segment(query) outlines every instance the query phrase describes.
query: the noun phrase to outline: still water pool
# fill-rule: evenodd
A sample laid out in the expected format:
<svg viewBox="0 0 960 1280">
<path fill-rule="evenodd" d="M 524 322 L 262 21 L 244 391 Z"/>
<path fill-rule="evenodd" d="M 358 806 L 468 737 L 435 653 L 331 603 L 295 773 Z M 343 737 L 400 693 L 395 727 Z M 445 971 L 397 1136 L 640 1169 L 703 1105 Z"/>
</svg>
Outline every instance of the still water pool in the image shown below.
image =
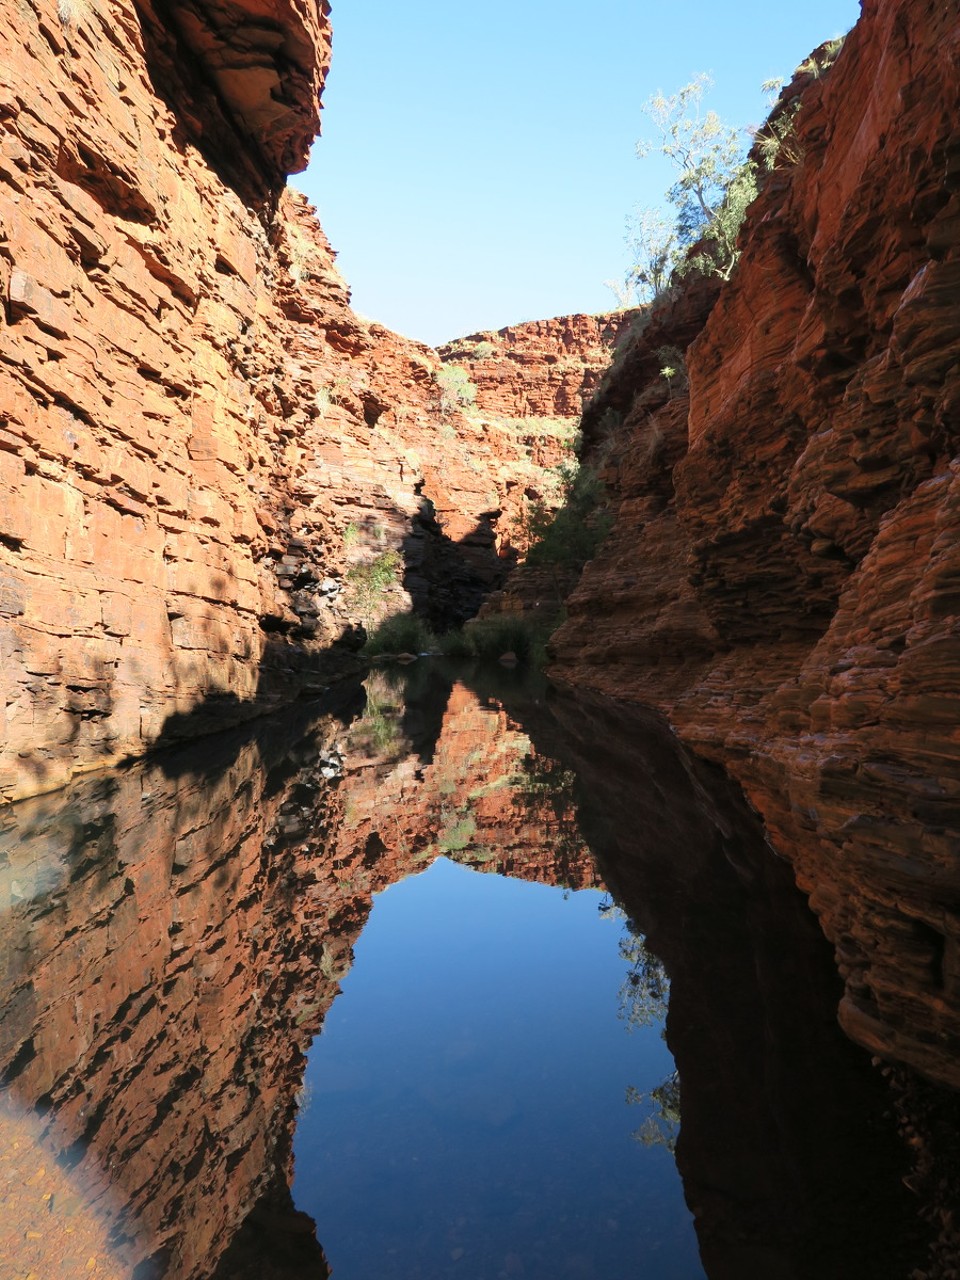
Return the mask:
<svg viewBox="0 0 960 1280">
<path fill-rule="evenodd" d="M 673 1079 L 674 1065 L 661 1033 L 667 1003 L 649 1001 L 642 1023 L 633 1014 L 630 955 L 637 945 L 623 916 L 599 890 L 570 890 L 467 869 L 441 857 L 427 870 L 380 893 L 355 951 L 354 963 L 309 1059 L 306 1076 L 307 1107 L 296 1132 L 296 1203 L 313 1216 L 336 1280 L 364 1280 L 368 1277 L 629 1277 L 642 1271 L 669 1280 L 703 1277 L 692 1223 L 672 1154 L 673 1124 L 659 1115 L 654 1092 Z"/>
<path fill-rule="evenodd" d="M 829 945 L 736 787 L 685 750 L 655 716 L 589 697 L 556 694 L 519 674 L 421 663 L 406 672 L 378 672 L 327 702 L 0 810 L 0 1280 L 463 1280 L 907 1280 L 913 1273 L 947 1276 L 930 1265 L 929 1222 L 939 1230 L 952 1193 L 951 1165 L 923 1149 L 930 1203 L 896 1128 L 901 1097 L 836 1027 L 840 986 Z"/>
</svg>

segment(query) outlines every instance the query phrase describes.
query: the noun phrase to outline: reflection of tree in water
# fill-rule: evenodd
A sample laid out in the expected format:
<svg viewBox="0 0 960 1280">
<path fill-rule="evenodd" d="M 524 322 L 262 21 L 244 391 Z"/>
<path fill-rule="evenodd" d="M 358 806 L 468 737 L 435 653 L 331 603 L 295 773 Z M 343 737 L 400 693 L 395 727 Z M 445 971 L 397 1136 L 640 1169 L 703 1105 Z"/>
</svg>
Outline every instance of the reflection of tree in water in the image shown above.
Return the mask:
<svg viewBox="0 0 960 1280">
<path fill-rule="evenodd" d="M 620 989 L 618 1015 L 631 1031 L 642 1027 L 660 1026 L 662 1036 L 669 1000 L 669 979 L 662 961 L 650 951 L 635 923 L 608 897 L 599 906 L 600 913 L 610 919 L 621 922 L 623 931 L 619 943 L 620 954 L 629 967 Z M 630 1085 L 626 1091 L 626 1102 L 647 1107 L 650 1111 L 632 1136 L 645 1146 L 662 1145 L 673 1154 L 680 1126 L 680 1083 L 678 1071 L 674 1071 L 648 1094 Z"/>
<path fill-rule="evenodd" d="M 556 820 L 554 843 L 557 884 L 577 885 L 577 870 L 582 863 L 585 850 L 584 841 L 580 831 L 574 794 L 576 774 L 557 760 L 529 753 L 520 762 L 521 771 L 513 797 L 514 804 L 524 807 L 531 822 L 541 823 L 545 803 L 549 803 Z"/>
<path fill-rule="evenodd" d="M 626 1099 L 629 1104 L 652 1105 L 652 1109 L 632 1136 L 644 1146 L 662 1145 L 671 1153 L 675 1152 L 681 1117 L 680 1081 L 678 1072 L 674 1070 L 665 1080 L 648 1094 L 638 1090 L 633 1086 L 627 1086 Z"/>
<path fill-rule="evenodd" d="M 363 683 L 366 696 L 364 711 L 351 727 L 348 735 L 351 748 L 386 765 L 404 756 L 409 749 L 403 730 L 402 720 L 405 708 L 403 681 L 402 675 L 391 670 L 375 669 L 369 673 Z"/>
<path fill-rule="evenodd" d="M 655 1025 L 664 1026 L 669 998 L 669 980 L 662 961 L 647 948 L 645 939 L 635 924 L 615 902 L 606 896 L 599 905 L 600 914 L 610 920 L 621 923 L 623 931 L 619 944 L 620 955 L 630 966 L 620 989 L 618 1015 L 627 1025 L 630 1030 Z"/>
</svg>

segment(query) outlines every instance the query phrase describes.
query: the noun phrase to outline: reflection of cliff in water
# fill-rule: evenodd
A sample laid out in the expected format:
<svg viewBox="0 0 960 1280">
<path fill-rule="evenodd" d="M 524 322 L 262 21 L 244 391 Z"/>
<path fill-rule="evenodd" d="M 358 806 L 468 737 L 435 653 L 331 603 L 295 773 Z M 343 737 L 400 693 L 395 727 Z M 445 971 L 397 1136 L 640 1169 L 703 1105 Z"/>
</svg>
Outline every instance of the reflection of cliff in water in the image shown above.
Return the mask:
<svg viewBox="0 0 960 1280">
<path fill-rule="evenodd" d="M 595 875 L 587 849 L 558 834 L 569 813 L 538 822 L 535 792 L 512 804 L 512 779 L 521 776 L 530 741 L 460 689 L 440 717 L 377 702 L 375 681 L 368 711 L 347 730 L 336 716 L 307 713 L 123 771 L 79 781 L 65 791 L 2 810 L 0 833 L 0 1070 L 10 1115 L 34 1117 L 27 1126 L 2 1119 L 6 1136 L 29 1146 L 46 1173 L 16 1206 L 18 1264 L 34 1261 L 40 1275 L 58 1273 L 61 1246 L 86 1224 L 83 1240 L 118 1275 L 208 1275 L 247 1219 L 221 1274 L 297 1275 L 323 1273 L 319 1248 L 289 1200 L 291 1145 L 305 1052 L 337 990 L 375 892 L 444 851 L 456 860 L 556 883 L 592 883 Z M 69 1174 L 69 1197 L 56 1180 Z M 432 719 L 440 742 L 428 741 Z"/>
<path fill-rule="evenodd" d="M 23 1224 L 42 1214 L 40 1239 L 19 1240 L 24 1271 L 61 1275 L 43 1261 L 89 1218 L 118 1275 L 196 1277 L 211 1275 L 285 1277 L 327 1273 L 309 1221 L 290 1203 L 291 1151 L 305 1052 L 335 996 L 376 891 L 443 855 L 474 867 L 576 888 L 606 882 L 666 968 L 672 990 L 667 1034 L 679 1068 L 682 1117 L 677 1156 L 711 1280 L 791 1277 L 902 1279 L 918 1243 L 897 1144 L 880 1117 L 886 1102 L 879 1077 L 835 1028 L 836 980 L 822 940 L 789 878 L 721 777 L 691 762 L 660 725 L 589 699 L 552 702 L 506 671 L 445 678 L 418 664 L 407 677 L 381 672 L 367 680 L 367 709 L 350 723 L 315 711 L 155 763 L 77 783 L 67 791 L 0 812 L 0 961 L 0 1068 L 12 1114 L 26 1116 L 46 1172 L 18 1205 Z M 666 1080 L 661 1100 L 666 1141 L 675 1135 L 677 1088 Z M 73 1189 L 45 1200 L 61 1170 Z"/>
<path fill-rule="evenodd" d="M 785 865 L 773 856 L 756 821 L 720 773 L 687 754 L 659 718 L 589 697 L 555 698 L 545 740 L 562 726 L 564 751 L 577 773 L 581 826 L 608 884 L 666 968 L 671 983 L 666 1035 L 679 1071 L 680 1132 L 675 1149 L 688 1203 L 694 1212 L 704 1266 L 711 1279 L 905 1280 L 922 1247 L 915 1203 L 900 1181 L 908 1166 L 892 1126 L 881 1119 L 891 1104 L 882 1080 L 863 1053 L 842 1037 L 835 1020 L 838 981 L 829 949 Z M 664 1134 L 670 1138 L 677 1091 L 667 1080 L 661 1099 Z"/>
<path fill-rule="evenodd" d="M 61 1274 L 50 1260 L 82 1211 L 103 1221 L 117 1274 L 189 1276 L 208 1268 L 272 1180 L 272 1169 L 288 1165 L 295 1100 L 305 1050 L 335 987 L 336 953 L 326 936 L 331 888 L 317 872 L 315 853 L 327 826 L 337 821 L 338 798 L 323 776 L 336 768 L 337 718 L 313 714 L 256 736 L 242 735 L 149 765 L 78 782 L 66 791 L 4 810 L 0 1067 L 10 1100 L 40 1117 L 38 1166 L 58 1161 L 71 1171 L 75 1203 L 47 1202 L 44 1178 L 20 1211 L 31 1230 L 21 1258 L 42 1274 Z"/>
</svg>

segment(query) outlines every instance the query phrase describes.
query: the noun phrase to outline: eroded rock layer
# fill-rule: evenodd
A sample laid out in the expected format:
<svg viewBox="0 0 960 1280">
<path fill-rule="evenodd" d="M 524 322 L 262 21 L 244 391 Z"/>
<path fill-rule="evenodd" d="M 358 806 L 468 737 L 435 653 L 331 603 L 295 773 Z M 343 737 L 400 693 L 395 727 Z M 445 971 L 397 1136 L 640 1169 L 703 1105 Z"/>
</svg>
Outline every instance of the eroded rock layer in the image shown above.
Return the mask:
<svg viewBox="0 0 960 1280">
<path fill-rule="evenodd" d="M 570 619 L 554 639 L 558 671 L 565 678 L 658 704 L 688 741 L 731 768 L 763 817 L 775 846 L 790 857 L 835 947 L 846 986 L 840 1019 L 859 1042 L 955 1084 L 960 1083 L 960 915 L 960 689 L 960 576 L 958 420 L 960 389 L 960 28 L 955 7 L 904 0 L 871 0 L 828 75 L 800 77 L 787 92 L 803 94 L 789 156 L 780 155 L 747 219 L 738 269 L 696 318 L 691 298 L 638 337 L 584 424 L 595 443 L 604 413 L 620 414 L 607 473 L 620 505 L 615 529 L 570 600 Z M 658 376 L 657 348 L 667 340 L 685 349 L 688 386 L 682 395 Z"/>
<path fill-rule="evenodd" d="M 539 454 L 539 442 L 491 430 L 443 400 L 437 354 L 356 317 L 322 232 L 303 199 L 283 188 L 286 172 L 302 167 L 315 130 L 330 41 L 327 7 L 297 0 L 180 3 L 157 9 L 147 0 L 10 0 L 0 42 L 0 277 L 4 302 L 0 333 L 0 801 L 61 785 L 72 773 L 260 711 L 342 671 L 366 628 L 413 605 L 439 627 L 469 617 L 516 557 L 510 538 L 530 482 L 556 460 Z"/>
<path fill-rule="evenodd" d="M 536 418 L 579 418 L 585 403 L 597 388 L 618 339 L 633 319 L 634 312 L 620 311 L 597 315 L 580 314 L 522 323 L 494 331 L 482 331 L 438 347 L 441 360 L 464 367 L 477 389 L 477 408 L 487 413 L 515 419 Z"/>
</svg>

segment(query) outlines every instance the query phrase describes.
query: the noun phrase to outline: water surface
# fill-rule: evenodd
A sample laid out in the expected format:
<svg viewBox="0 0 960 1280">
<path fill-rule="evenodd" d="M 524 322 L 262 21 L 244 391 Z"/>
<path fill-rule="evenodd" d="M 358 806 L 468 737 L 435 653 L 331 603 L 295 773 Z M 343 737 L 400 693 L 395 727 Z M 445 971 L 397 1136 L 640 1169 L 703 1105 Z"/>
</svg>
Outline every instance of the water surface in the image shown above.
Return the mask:
<svg viewBox="0 0 960 1280">
<path fill-rule="evenodd" d="M 667 1280 L 702 1276 L 693 1227 L 669 1145 L 645 1141 L 653 1093 L 675 1070 L 661 1033 L 665 1002 L 650 1008 L 643 1026 L 628 1019 L 626 950 L 632 940 L 623 918 L 598 890 L 569 890 L 465 869 L 441 857 L 426 871 L 382 892 L 355 950 L 354 965 L 310 1055 L 306 1076 L 309 1106 L 298 1125 L 294 1192 L 297 1203 L 314 1217 L 336 1277 L 543 1276 L 613 1277 L 632 1275 L 641 1261 Z"/>
<path fill-rule="evenodd" d="M 903 1097 L 836 1028 L 840 987 L 829 946 L 743 800 L 719 771 L 690 757 L 657 718 L 592 698 L 553 695 L 518 675 L 420 664 L 319 705 L 0 811 L 0 1276 L 267 1280 L 439 1276 L 675 1280 L 906 1280 L 917 1267 L 935 1276 L 920 1197 L 930 1185 L 947 1205 L 954 1166 L 923 1138 L 906 1147 L 896 1130 Z"/>
</svg>

